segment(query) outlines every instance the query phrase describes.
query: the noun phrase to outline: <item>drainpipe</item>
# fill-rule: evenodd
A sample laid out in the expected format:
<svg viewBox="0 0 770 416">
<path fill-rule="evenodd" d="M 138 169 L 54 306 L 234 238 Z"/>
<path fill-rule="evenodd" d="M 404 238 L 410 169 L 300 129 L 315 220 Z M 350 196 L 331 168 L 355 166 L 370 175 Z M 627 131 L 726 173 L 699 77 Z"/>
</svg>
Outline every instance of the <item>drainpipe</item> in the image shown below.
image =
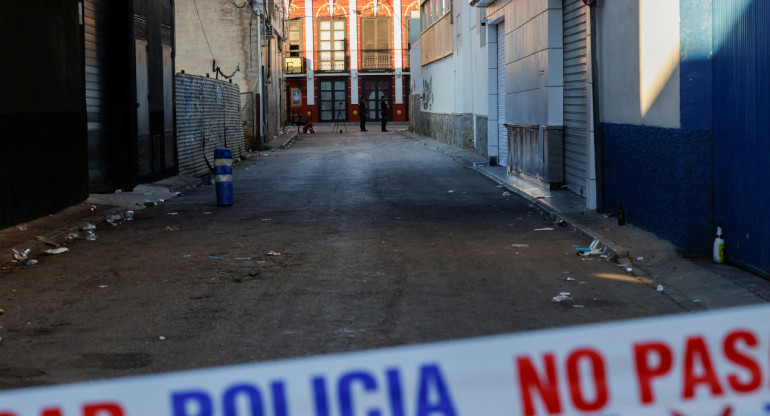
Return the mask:
<svg viewBox="0 0 770 416">
<path fill-rule="evenodd" d="M 257 82 L 259 90 L 259 138 L 258 138 L 260 149 L 263 143 L 264 133 L 264 97 L 262 59 L 263 52 L 261 43 L 262 21 L 263 16 L 262 11 L 263 7 L 263 3 L 254 0 L 252 3 L 253 10 L 257 16 L 257 59 L 258 77 Z M 253 93 L 254 88 L 252 88 Z"/>
<path fill-rule="evenodd" d="M 590 8 L 591 52 L 592 80 L 592 98 L 593 102 L 592 107 L 594 131 L 594 140 L 596 188 L 597 212 L 604 212 L 604 205 L 603 154 L 603 131 L 601 127 L 600 104 L 599 71 L 598 46 L 598 6 L 595 5 Z"/>
</svg>

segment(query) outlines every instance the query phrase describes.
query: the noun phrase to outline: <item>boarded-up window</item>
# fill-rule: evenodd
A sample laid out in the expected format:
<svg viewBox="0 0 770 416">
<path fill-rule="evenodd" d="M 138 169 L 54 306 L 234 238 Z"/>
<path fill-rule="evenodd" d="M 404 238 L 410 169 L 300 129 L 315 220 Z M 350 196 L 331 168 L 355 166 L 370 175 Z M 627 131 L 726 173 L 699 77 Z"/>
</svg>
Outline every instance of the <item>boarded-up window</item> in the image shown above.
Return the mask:
<svg viewBox="0 0 770 416">
<path fill-rule="evenodd" d="M 386 17 L 374 17 L 372 18 L 362 18 L 361 22 L 362 30 L 362 69 L 388 69 L 392 68 L 391 61 L 390 39 L 391 37 L 390 24 L 390 18 Z"/>
</svg>

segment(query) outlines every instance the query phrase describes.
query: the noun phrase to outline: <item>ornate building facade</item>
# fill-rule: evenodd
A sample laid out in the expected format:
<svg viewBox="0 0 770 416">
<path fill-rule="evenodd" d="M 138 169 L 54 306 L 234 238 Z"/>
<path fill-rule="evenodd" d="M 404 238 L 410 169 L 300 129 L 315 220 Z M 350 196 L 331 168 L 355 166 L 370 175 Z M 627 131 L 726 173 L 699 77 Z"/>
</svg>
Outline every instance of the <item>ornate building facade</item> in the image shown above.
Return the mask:
<svg viewBox="0 0 770 416">
<path fill-rule="evenodd" d="M 417 24 L 416 13 L 419 9 L 419 1 L 399 0 L 290 0 L 286 28 L 286 44 L 284 50 L 284 69 L 286 80 L 286 119 L 291 122 L 301 119 L 317 122 L 360 121 L 359 100 L 366 100 L 369 120 L 381 120 L 377 105 L 381 97 L 386 96 L 392 110 L 387 118 L 394 121 L 406 121 L 408 116 L 410 27 Z"/>
</svg>

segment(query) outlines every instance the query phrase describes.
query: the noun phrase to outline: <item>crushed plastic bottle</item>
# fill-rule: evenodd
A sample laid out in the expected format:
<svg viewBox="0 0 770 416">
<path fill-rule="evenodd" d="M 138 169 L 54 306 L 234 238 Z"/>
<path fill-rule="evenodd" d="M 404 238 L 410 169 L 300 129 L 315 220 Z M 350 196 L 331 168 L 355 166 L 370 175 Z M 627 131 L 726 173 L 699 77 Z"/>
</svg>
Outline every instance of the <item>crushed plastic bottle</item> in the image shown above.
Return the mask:
<svg viewBox="0 0 770 416">
<path fill-rule="evenodd" d="M 93 231 L 89 230 L 86 235 L 85 238 L 85 239 L 89 241 L 93 241 L 97 239 L 97 237 L 95 233 Z"/>
<path fill-rule="evenodd" d="M 129 210 L 125 212 L 125 220 L 127 221 L 131 221 L 133 220 L 134 212 L 135 211 Z"/>
<path fill-rule="evenodd" d="M 80 229 L 84 231 L 96 230 L 96 226 L 90 223 L 85 223 Z"/>
<path fill-rule="evenodd" d="M 18 251 L 17 249 L 11 249 L 14 254 L 14 258 L 19 261 L 23 261 L 27 259 L 30 249 L 28 248 L 22 251 Z"/>
<path fill-rule="evenodd" d="M 573 301 L 573 299 L 570 292 L 560 292 L 558 296 L 553 297 L 552 300 L 554 302 Z"/>
<path fill-rule="evenodd" d="M 28 227 L 27 226 L 26 224 L 21 224 L 16 227 L 20 230 L 18 231 L 26 231 Z"/>
<path fill-rule="evenodd" d="M 69 251 L 69 249 L 65 247 L 60 247 L 53 249 L 45 250 L 44 253 L 51 255 L 55 255 L 65 253 Z"/>
<path fill-rule="evenodd" d="M 32 259 L 33 260 L 29 260 L 26 264 L 28 266 L 33 266 L 37 264 L 38 264 L 38 260 Z"/>
<path fill-rule="evenodd" d="M 123 220 L 123 216 L 119 214 L 111 214 L 106 217 L 106 221 L 111 224 L 114 225 L 118 225 L 115 223 L 117 223 Z"/>
</svg>

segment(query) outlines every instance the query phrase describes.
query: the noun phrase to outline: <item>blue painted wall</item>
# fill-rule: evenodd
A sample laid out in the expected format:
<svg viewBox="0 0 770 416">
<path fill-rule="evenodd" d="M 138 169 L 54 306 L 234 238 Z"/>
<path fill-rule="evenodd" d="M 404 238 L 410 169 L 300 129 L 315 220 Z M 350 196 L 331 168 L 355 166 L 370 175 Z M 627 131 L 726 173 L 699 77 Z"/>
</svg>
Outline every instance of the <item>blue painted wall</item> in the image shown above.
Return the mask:
<svg viewBox="0 0 770 416">
<path fill-rule="evenodd" d="M 712 119 L 712 50 L 712 0 L 680 0 L 680 129 L 651 126 L 603 123 L 602 128 L 604 136 L 604 210 L 616 213 L 618 201 L 622 200 L 627 221 L 670 241 L 683 251 L 688 253 L 707 252 L 712 248 L 714 229 L 714 175 Z"/>
<path fill-rule="evenodd" d="M 727 259 L 764 275 L 770 276 L 770 188 L 767 183 L 770 177 L 770 76 L 770 3 L 766 0 L 734 0 L 729 2 L 715 2 L 714 106 L 715 168 L 715 220 L 724 224 Z"/>
<path fill-rule="evenodd" d="M 604 138 L 605 212 L 616 212 L 618 201 L 622 201 L 627 221 L 671 241 L 680 250 L 690 253 L 708 251 L 713 241 L 712 229 L 713 217 L 713 190 L 712 136 L 709 130 L 686 130 L 622 124 L 602 124 Z"/>
</svg>

